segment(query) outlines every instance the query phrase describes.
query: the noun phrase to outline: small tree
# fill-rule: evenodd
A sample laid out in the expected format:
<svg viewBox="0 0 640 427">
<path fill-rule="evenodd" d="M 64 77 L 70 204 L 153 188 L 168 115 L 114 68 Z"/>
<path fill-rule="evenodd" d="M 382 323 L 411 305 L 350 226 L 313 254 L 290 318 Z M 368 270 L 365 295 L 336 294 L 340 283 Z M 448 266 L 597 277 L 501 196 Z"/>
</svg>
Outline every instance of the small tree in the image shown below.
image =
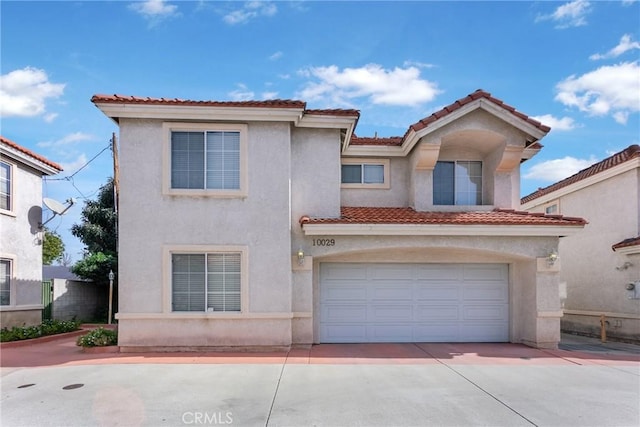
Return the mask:
<svg viewBox="0 0 640 427">
<path fill-rule="evenodd" d="M 61 261 L 63 258 L 65 247 L 64 243 L 59 235 L 55 232 L 49 230 L 45 228 L 44 233 L 44 240 L 42 246 L 43 264 L 47 265 L 51 265 L 55 261 Z"/>
<path fill-rule="evenodd" d="M 106 184 L 100 188 L 96 200 L 87 200 L 81 212 L 81 224 L 74 224 L 71 229 L 72 234 L 80 239 L 85 245 L 84 255 L 83 259 L 77 262 L 71 269 L 73 273 L 82 278 L 91 280 L 98 284 L 108 284 L 108 274 L 110 270 L 117 271 L 117 215 L 115 211 L 113 178 L 110 178 Z"/>
</svg>

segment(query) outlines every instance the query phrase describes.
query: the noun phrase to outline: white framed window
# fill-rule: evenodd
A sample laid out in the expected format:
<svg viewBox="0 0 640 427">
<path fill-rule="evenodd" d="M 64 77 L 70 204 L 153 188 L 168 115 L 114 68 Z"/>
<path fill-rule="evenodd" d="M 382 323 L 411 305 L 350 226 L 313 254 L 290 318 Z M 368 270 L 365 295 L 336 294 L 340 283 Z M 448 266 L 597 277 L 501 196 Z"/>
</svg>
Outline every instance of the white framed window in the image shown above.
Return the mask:
<svg viewBox="0 0 640 427">
<path fill-rule="evenodd" d="M 556 200 L 545 204 L 544 208 L 545 214 L 550 215 L 559 215 L 560 213 L 560 205 L 558 200 Z"/>
<path fill-rule="evenodd" d="M 180 246 L 165 248 L 165 259 L 167 264 L 165 312 L 195 312 L 211 314 L 230 313 L 241 313 L 246 311 L 247 303 L 247 247 L 207 246 Z"/>
<path fill-rule="evenodd" d="M 11 305 L 12 301 L 12 291 L 11 287 L 12 271 L 12 260 L 8 258 L 0 258 L 0 306 L 7 306 Z"/>
<path fill-rule="evenodd" d="M 389 172 L 390 164 L 389 159 L 342 159 L 341 164 L 341 184 L 342 188 L 390 188 Z"/>
<path fill-rule="evenodd" d="M 226 197 L 244 197 L 247 193 L 247 180 L 246 151 L 248 126 L 243 124 L 231 125 L 224 124 L 182 123 L 165 123 L 163 127 L 165 135 L 165 155 L 163 193 L 174 195 L 188 195 Z"/>
<path fill-rule="evenodd" d="M 433 172 L 433 205 L 482 205 L 482 161 L 438 161 Z"/>
<path fill-rule="evenodd" d="M 0 161 L 0 211 L 5 211 L 9 212 L 13 211 L 13 165 L 4 161 Z"/>
</svg>

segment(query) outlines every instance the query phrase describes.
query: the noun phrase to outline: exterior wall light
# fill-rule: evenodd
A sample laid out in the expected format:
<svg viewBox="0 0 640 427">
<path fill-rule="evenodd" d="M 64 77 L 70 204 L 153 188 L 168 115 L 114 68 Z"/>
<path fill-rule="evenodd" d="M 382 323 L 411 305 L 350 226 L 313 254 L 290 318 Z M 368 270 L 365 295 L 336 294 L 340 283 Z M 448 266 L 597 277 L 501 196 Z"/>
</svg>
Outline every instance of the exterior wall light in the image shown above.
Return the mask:
<svg viewBox="0 0 640 427">
<path fill-rule="evenodd" d="M 300 248 L 297 253 L 298 265 L 303 266 L 305 262 L 305 256 L 304 251 Z"/>
<path fill-rule="evenodd" d="M 627 294 L 628 299 L 640 299 L 640 294 L 639 290 L 640 286 L 640 281 L 635 281 L 637 282 L 632 282 L 627 284 L 625 288 L 626 288 Z"/>
<path fill-rule="evenodd" d="M 552 250 L 549 254 L 547 258 L 547 263 L 549 267 L 550 267 L 554 266 L 558 259 L 558 255 L 556 251 L 554 250 Z"/>
</svg>

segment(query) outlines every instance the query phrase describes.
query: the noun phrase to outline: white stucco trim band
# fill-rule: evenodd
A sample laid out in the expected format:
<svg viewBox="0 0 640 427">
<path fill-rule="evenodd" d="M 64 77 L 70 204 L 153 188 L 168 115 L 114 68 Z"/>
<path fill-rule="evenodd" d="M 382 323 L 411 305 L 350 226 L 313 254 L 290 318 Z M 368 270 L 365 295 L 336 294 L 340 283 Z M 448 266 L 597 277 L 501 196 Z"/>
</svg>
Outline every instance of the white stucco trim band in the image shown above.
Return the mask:
<svg viewBox="0 0 640 427">
<path fill-rule="evenodd" d="M 26 154 L 9 146 L 2 144 L 0 147 L 1 148 L 0 152 L 2 155 L 4 161 L 6 161 L 5 156 L 11 159 L 15 162 L 19 162 L 40 172 L 46 175 L 53 175 L 58 174 L 60 170 Z"/>
<path fill-rule="evenodd" d="M 599 317 L 603 315 L 607 317 L 621 318 L 632 319 L 640 319 L 640 314 L 619 313 L 613 312 L 590 311 L 588 310 L 578 310 L 564 309 L 564 314 L 571 315 L 579 315 L 586 316 Z"/>
<path fill-rule="evenodd" d="M 194 312 L 173 312 L 171 313 L 116 313 L 116 319 L 121 320 L 146 320 L 169 319 L 197 319 L 220 320 L 262 319 L 282 319 L 305 318 L 312 318 L 312 312 L 270 313 L 216 313 Z"/>
<path fill-rule="evenodd" d="M 473 225 L 425 224 L 303 224 L 303 230 L 306 236 L 335 235 L 407 235 L 438 236 L 551 236 L 555 237 L 572 235 L 582 230 L 584 226 L 560 226 L 538 225 Z"/>
<path fill-rule="evenodd" d="M 628 246 L 615 249 L 614 250 L 617 254 L 624 255 L 633 255 L 640 254 L 640 245 L 630 245 L 632 246 Z"/>
</svg>

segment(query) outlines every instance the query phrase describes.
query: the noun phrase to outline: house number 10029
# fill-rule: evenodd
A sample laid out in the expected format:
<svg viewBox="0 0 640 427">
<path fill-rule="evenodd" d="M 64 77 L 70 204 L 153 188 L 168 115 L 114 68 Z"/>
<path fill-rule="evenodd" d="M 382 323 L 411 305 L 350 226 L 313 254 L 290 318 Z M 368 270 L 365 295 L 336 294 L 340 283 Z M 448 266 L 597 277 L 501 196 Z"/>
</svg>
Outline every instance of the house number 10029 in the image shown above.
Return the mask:
<svg viewBox="0 0 640 427">
<path fill-rule="evenodd" d="M 336 239 L 313 239 L 313 246 L 335 246 L 336 241 L 334 240 Z"/>
</svg>

